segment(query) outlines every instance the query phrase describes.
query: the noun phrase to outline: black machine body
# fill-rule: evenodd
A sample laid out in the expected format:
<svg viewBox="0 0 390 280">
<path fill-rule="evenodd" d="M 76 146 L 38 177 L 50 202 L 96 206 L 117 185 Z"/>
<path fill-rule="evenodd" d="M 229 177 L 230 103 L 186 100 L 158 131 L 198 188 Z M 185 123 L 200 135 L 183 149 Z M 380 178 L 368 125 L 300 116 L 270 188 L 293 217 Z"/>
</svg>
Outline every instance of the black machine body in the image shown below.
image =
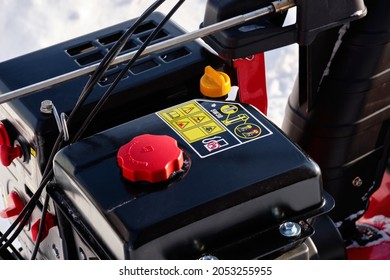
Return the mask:
<svg viewBox="0 0 390 280">
<path fill-rule="evenodd" d="M 13 221 L 44 187 L 26 224 L 20 226 L 20 258 L 30 258 L 38 247 L 37 259 L 200 259 L 205 256 L 222 259 L 346 259 L 346 242 L 356 234 L 355 222 L 367 209 L 370 196 L 378 188 L 385 169 L 389 147 L 387 91 L 389 70 L 387 20 L 380 21 L 388 2 L 366 0 L 266 1 L 208 0 L 200 30 L 232 17 L 268 6 L 268 15 L 201 37 L 208 46 L 195 41 L 164 49 L 140 58 L 131 66 L 80 140 L 69 142 L 57 136 L 74 135 L 124 67 L 125 62 L 109 67 L 99 81 L 67 132 L 67 120 L 90 76 L 84 75 L 0 104 L 0 189 L 7 208 L 0 211 L 1 217 Z M 289 100 L 282 129 L 273 124 L 255 105 L 224 98 L 203 97 L 199 84 L 207 65 L 229 73 L 233 84 L 239 78 L 233 61 L 297 42 L 300 50 L 299 75 Z M 0 95 L 99 63 L 133 23 L 134 19 L 60 44 L 0 63 Z M 137 27 L 120 54 L 130 53 L 142 47 L 147 38 L 165 17 L 159 13 L 154 13 Z M 152 42 L 157 44 L 185 35 L 185 31 L 169 20 Z M 297 19 L 293 25 L 284 26 L 285 10 L 296 5 Z M 55 150 L 59 138 L 62 142 L 61 149 Z M 46 225 L 41 227 L 42 217 L 46 217 Z M 48 183 L 42 186 L 48 175 Z"/>
</svg>

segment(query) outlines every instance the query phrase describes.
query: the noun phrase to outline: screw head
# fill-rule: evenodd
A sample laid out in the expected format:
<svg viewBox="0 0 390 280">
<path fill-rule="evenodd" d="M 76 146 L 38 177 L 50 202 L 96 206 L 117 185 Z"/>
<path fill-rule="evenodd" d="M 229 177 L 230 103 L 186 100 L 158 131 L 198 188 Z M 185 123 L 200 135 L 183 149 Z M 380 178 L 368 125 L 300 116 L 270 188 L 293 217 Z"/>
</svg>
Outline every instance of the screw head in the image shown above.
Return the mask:
<svg viewBox="0 0 390 280">
<path fill-rule="evenodd" d="M 357 187 L 361 187 L 363 185 L 363 181 L 358 175 L 357 177 L 353 179 L 352 184 L 353 186 Z"/>
<path fill-rule="evenodd" d="M 296 237 L 300 235 L 301 233 L 301 226 L 297 223 L 288 221 L 280 225 L 279 230 L 282 235 L 286 237 Z"/>
</svg>

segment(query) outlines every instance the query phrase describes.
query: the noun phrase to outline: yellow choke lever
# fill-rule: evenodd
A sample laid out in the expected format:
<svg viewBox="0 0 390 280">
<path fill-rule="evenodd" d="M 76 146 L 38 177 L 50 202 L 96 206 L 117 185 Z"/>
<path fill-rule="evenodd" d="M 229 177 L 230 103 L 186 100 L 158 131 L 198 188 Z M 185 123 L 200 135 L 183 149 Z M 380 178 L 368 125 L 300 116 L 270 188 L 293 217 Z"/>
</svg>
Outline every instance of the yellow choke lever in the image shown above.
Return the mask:
<svg viewBox="0 0 390 280">
<path fill-rule="evenodd" d="M 210 66 L 206 66 L 204 74 L 200 80 L 200 90 L 203 95 L 207 97 L 214 98 L 219 98 L 223 97 L 227 95 L 231 89 L 231 85 L 230 78 L 226 73 L 222 72 L 216 70 Z"/>
</svg>

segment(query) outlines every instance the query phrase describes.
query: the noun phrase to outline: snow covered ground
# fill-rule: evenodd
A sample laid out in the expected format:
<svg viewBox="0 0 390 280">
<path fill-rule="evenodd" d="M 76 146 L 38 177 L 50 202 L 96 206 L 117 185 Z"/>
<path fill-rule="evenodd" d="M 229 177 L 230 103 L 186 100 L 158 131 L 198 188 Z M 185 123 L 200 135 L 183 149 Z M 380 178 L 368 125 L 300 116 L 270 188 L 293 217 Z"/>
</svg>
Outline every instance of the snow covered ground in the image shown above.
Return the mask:
<svg viewBox="0 0 390 280">
<path fill-rule="evenodd" d="M 0 62 L 91 32 L 135 17 L 144 11 L 154 1 L 150 0 L 82 0 L 0 0 L 0 34 L 1 38 L 0 51 Z M 278 125 L 281 124 L 287 97 L 293 85 L 297 70 L 297 47 L 293 45 L 266 53 L 267 73 L 267 84 L 269 99 L 268 117 Z M 175 21 L 189 31 L 196 30 L 202 21 L 206 0 L 187 0 L 174 17 Z M 172 7 L 176 1 L 168 0 L 159 10 L 166 13 Z M 0 218 L 0 230 L 4 232 L 6 225 Z M 294 13 L 290 14 L 289 21 L 294 20 Z M 3 208 L 0 199 L 0 210 Z"/>
</svg>

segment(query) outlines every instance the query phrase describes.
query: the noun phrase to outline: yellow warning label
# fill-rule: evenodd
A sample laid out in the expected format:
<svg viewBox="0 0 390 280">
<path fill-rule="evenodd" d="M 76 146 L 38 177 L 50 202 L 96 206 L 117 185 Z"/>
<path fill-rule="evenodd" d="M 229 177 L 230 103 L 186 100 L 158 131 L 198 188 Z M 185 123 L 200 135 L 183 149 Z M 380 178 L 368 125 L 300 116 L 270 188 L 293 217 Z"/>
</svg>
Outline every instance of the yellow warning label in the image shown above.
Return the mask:
<svg viewBox="0 0 390 280">
<path fill-rule="evenodd" d="M 187 103 L 176 106 L 157 113 L 162 118 L 179 134 L 187 141 L 191 143 L 195 142 L 214 135 L 219 134 L 226 131 L 224 127 L 218 122 L 211 117 L 211 115 L 195 102 L 193 101 Z"/>
</svg>

